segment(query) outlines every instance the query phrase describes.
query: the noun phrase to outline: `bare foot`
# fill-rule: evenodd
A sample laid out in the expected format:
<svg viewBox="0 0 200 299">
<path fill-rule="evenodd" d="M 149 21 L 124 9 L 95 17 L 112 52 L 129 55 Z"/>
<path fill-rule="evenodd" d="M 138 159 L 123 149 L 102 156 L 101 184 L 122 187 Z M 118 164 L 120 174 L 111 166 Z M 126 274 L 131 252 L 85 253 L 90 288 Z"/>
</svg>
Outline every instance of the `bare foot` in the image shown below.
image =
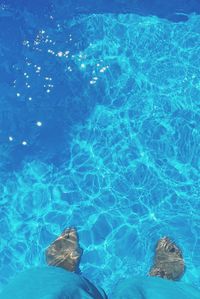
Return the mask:
<svg viewBox="0 0 200 299">
<path fill-rule="evenodd" d="M 176 280 L 180 278 L 183 274 L 185 268 L 181 250 L 178 248 L 176 244 L 171 241 L 168 237 L 164 237 L 158 241 L 156 248 L 155 258 L 153 267 L 150 270 L 149 275 L 152 276 L 158 276 L 167 279 L 172 280 Z"/>
<path fill-rule="evenodd" d="M 78 268 L 78 267 L 83 250 L 80 247 L 77 232 L 75 228 L 69 228 L 65 230 L 64 231 L 60 237 L 59 237 L 47 248 L 46 253 L 46 260 L 48 264 L 48 265 L 60 267 L 72 272 L 75 272 Z"/>
</svg>

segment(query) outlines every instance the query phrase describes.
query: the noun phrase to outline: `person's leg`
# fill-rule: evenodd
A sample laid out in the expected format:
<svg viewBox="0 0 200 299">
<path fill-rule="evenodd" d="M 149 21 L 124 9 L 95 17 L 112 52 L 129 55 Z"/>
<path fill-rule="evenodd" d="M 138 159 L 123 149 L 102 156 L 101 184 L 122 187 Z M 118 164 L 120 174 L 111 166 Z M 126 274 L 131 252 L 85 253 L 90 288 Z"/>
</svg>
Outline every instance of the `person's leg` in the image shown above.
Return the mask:
<svg viewBox="0 0 200 299">
<path fill-rule="evenodd" d="M 156 248 L 155 257 L 155 261 L 153 266 L 150 270 L 149 276 L 156 276 L 154 277 L 133 277 L 126 279 L 122 279 L 117 282 L 112 294 L 112 298 L 119 299 L 163 299 L 175 299 L 179 298 L 184 299 L 200 299 L 200 290 L 181 282 L 176 282 L 172 281 L 180 278 L 184 272 L 184 263 L 181 251 L 176 244 L 166 237 L 164 237 L 158 241 Z"/>
<path fill-rule="evenodd" d="M 107 299 L 105 292 L 100 288 L 98 288 L 88 280 L 82 276 L 71 272 L 77 272 L 78 267 L 82 253 L 82 250 L 79 245 L 77 231 L 73 228 L 68 228 L 46 249 L 46 259 L 49 266 L 30 269 L 19 274 L 5 287 L 0 295 L 1 299 L 45 299 L 67 298 L 82 299 Z"/>
<path fill-rule="evenodd" d="M 82 276 L 65 270 L 61 268 L 57 267 L 45 266 L 47 267 L 34 268 L 24 271 L 19 274 L 8 283 L 0 293 L 0 298 L 3 299 L 59 299 L 63 298 L 84 299 L 107 299 L 107 297 L 103 291 L 95 286 L 89 281 Z"/>
<path fill-rule="evenodd" d="M 200 299 L 200 290 L 189 285 L 185 283 L 159 278 L 161 277 L 141 277 L 135 278 L 133 277 L 128 279 L 122 279 L 115 284 L 113 292 L 111 295 L 111 298 L 118 299 L 177 299 Z"/>
<path fill-rule="evenodd" d="M 183 275 L 185 267 L 183 258 L 182 253 L 179 247 L 167 237 L 162 237 L 158 242 L 156 248 L 154 264 L 149 273 L 150 276 L 158 276 L 162 278 L 173 280 L 177 280 Z"/>
</svg>

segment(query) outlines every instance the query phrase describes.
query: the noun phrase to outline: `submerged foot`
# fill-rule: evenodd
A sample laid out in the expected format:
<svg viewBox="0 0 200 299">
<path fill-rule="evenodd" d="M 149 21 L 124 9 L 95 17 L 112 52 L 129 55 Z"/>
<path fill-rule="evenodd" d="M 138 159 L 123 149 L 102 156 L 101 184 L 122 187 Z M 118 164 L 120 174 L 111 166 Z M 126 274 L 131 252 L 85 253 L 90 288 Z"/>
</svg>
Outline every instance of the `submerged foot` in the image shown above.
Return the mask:
<svg viewBox="0 0 200 299">
<path fill-rule="evenodd" d="M 59 237 L 47 248 L 46 253 L 46 260 L 48 264 L 48 265 L 60 267 L 72 272 L 76 272 L 77 271 L 80 260 L 82 254 L 82 250 L 80 247 L 77 232 L 75 228 L 68 228 L 62 233 L 60 237 Z"/>
<path fill-rule="evenodd" d="M 153 267 L 150 270 L 149 275 L 152 276 L 158 276 L 166 279 L 175 280 L 179 279 L 182 275 L 183 275 L 185 266 L 184 267 L 184 262 L 181 250 L 178 248 L 176 244 L 171 241 L 168 237 L 164 237 L 158 241 L 156 248 L 155 258 Z"/>
</svg>

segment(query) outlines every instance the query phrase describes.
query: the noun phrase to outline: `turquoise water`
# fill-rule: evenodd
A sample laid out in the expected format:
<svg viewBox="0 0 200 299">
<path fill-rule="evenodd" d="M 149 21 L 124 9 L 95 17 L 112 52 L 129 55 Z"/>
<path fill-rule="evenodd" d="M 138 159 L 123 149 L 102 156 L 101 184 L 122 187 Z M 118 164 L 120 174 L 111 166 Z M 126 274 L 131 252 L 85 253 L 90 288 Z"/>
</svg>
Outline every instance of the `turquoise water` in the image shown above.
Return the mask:
<svg viewBox="0 0 200 299">
<path fill-rule="evenodd" d="M 199 212 L 200 150 L 200 87 L 199 74 L 200 16 L 190 15 L 188 21 L 176 23 L 153 16 L 144 17 L 134 14 L 87 14 L 60 21 L 45 27 L 27 17 L 26 22 L 32 29 L 31 37 L 27 34 L 22 42 L 19 62 L 14 64 L 12 87 L 4 86 L 5 96 L 9 99 L 8 108 L 13 104 L 19 113 L 10 115 L 5 119 L 12 122 L 3 133 L 3 142 L 1 146 L 1 154 L 2 158 L 0 228 L 1 235 L 0 252 L 0 269 L 4 276 L 0 277 L 1 287 L 14 275 L 23 269 L 44 264 L 44 250 L 62 231 L 66 227 L 73 226 L 77 227 L 84 252 L 80 267 L 83 274 L 93 282 L 104 288 L 108 293 L 112 285 L 122 277 L 128 277 L 132 275 L 146 275 L 152 263 L 153 252 L 157 239 L 166 235 L 174 239 L 182 249 L 187 269 L 182 280 L 200 288 L 200 242 L 199 238 L 200 220 Z M 15 152 L 17 163 L 14 169 L 4 161 L 15 161 Z M 26 118 L 29 112 L 32 118 Z M 15 94 L 15 102 L 11 101 Z M 51 96 L 56 100 L 53 104 Z"/>
</svg>

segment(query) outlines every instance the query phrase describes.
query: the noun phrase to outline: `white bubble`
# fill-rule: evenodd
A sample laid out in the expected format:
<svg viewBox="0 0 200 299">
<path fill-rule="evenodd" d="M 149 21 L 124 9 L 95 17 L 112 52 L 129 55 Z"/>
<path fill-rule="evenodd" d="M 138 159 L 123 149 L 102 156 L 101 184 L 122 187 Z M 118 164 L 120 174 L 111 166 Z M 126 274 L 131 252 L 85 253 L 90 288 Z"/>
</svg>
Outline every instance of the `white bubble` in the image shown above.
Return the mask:
<svg viewBox="0 0 200 299">
<path fill-rule="evenodd" d="M 22 141 L 22 145 L 25 145 L 23 146 L 27 145 L 27 142 L 26 141 Z"/>
<path fill-rule="evenodd" d="M 20 95 L 20 93 L 15 94 L 17 95 L 18 98 Z"/>
<path fill-rule="evenodd" d="M 63 52 L 59 51 L 57 54 L 58 57 L 62 57 L 63 56 Z"/>
<path fill-rule="evenodd" d="M 101 74 L 102 73 L 105 72 L 106 68 L 107 67 L 104 67 L 100 69 Z"/>
<path fill-rule="evenodd" d="M 55 54 L 55 52 L 53 50 L 49 49 L 48 48 L 48 53 Z"/>
<path fill-rule="evenodd" d="M 41 125 L 42 127 L 42 122 L 41 121 L 37 121 L 36 125 L 40 127 Z"/>
<path fill-rule="evenodd" d="M 28 100 L 31 101 L 32 99 L 32 97 L 29 97 Z"/>
<path fill-rule="evenodd" d="M 13 137 L 11 136 L 9 136 L 9 141 L 13 141 Z"/>
<path fill-rule="evenodd" d="M 85 64 L 82 63 L 81 66 L 81 68 L 85 68 Z"/>
<path fill-rule="evenodd" d="M 47 89 L 46 92 L 49 93 L 50 93 L 50 89 Z"/>
</svg>

